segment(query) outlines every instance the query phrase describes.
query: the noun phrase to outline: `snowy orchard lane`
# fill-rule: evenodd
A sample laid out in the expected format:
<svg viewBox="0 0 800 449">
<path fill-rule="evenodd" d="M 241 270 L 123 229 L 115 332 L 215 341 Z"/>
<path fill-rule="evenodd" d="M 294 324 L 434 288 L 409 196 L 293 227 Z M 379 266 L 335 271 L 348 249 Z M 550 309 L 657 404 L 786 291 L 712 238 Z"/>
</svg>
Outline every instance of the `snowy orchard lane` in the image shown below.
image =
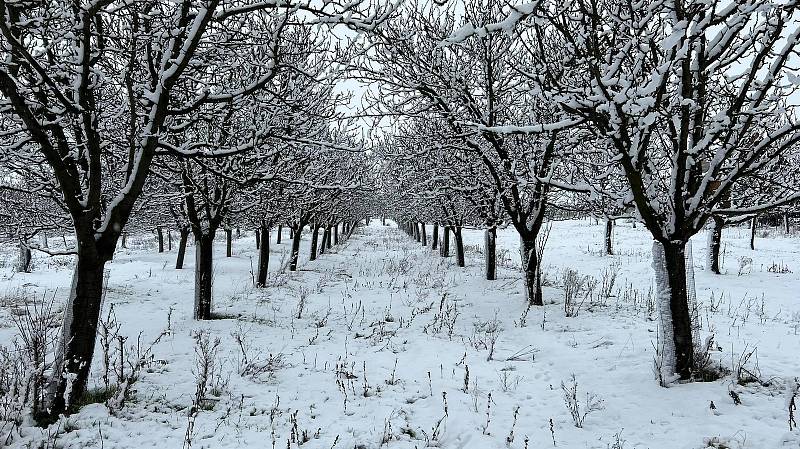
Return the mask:
<svg viewBox="0 0 800 449">
<path fill-rule="evenodd" d="M 191 321 L 192 265 L 180 272 L 170 269 L 173 255 L 135 249 L 119 255 L 112 264 L 106 308 L 112 303 L 130 344 L 142 330 L 142 342 L 150 341 L 165 328 L 171 307 L 171 333 L 153 348 L 155 359 L 135 387 L 134 399 L 115 417 L 102 405 L 90 405 L 61 424 L 76 429 L 60 438 L 63 447 L 174 448 L 184 446 L 189 422 L 187 415 L 196 391 L 196 337 L 201 331 L 211 344 L 220 338 L 205 399 L 190 432 L 192 448 L 298 447 L 319 448 L 387 447 L 506 448 L 545 447 L 576 448 L 700 448 L 719 440 L 731 447 L 772 448 L 800 446 L 800 434 L 788 432 L 786 398 L 789 380 L 800 373 L 798 338 L 788 317 L 800 309 L 789 293 L 800 285 L 795 274 L 775 275 L 756 270 L 749 275 L 724 277 L 726 297 L 711 308 L 708 301 L 713 278 L 698 270 L 698 294 L 704 319 L 704 337 L 713 326 L 723 352 L 712 354 L 727 366 L 738 356 L 743 341 L 759 345 L 759 362 L 766 385 L 737 386 L 730 376 L 719 381 L 660 388 L 654 380 L 652 370 L 657 323 L 650 318 L 648 240 L 642 230 L 618 227 L 617 257 L 600 256 L 586 244 L 600 246 L 601 228 L 586 221 L 555 223 L 545 257 L 550 285 L 545 288 L 546 306 L 525 312 L 520 276 L 514 267 L 516 243 L 512 230 L 501 232 L 499 280 L 483 281 L 479 231 L 466 231 L 467 267 L 463 269 L 395 229 L 375 221 L 358 229 L 350 240 L 312 262 L 303 260 L 298 273 L 284 273 L 280 268 L 289 244 L 273 245 L 273 269 L 267 290 L 251 288 L 250 260 L 257 254 L 251 236 L 235 241 L 234 258 L 225 259 L 222 244 L 216 248 L 215 312 L 227 318 L 204 322 Z M 576 317 L 564 317 L 563 291 L 555 286 L 564 266 L 598 277 L 610 266 L 619 272 L 620 291 L 612 297 L 588 299 Z M 50 277 L 44 269 L 4 283 L 9 287 L 51 288 L 69 281 L 67 268 Z M 562 383 L 569 389 L 574 373 L 582 415 L 589 393 L 598 401 L 578 429 L 565 404 Z M 740 300 L 747 289 L 771 279 L 776 287 L 766 292 L 785 302 L 762 305 Z M 778 244 L 762 253 L 778 261 L 787 246 Z M 39 430 L 26 427 L 21 444 L 41 438 Z M 728 391 L 735 390 L 744 404 L 735 406 Z M 94 366 L 93 384 L 100 385 L 98 365 Z M 727 234 L 735 249 L 739 240 Z M 796 249 L 798 240 L 786 240 Z"/>
</svg>

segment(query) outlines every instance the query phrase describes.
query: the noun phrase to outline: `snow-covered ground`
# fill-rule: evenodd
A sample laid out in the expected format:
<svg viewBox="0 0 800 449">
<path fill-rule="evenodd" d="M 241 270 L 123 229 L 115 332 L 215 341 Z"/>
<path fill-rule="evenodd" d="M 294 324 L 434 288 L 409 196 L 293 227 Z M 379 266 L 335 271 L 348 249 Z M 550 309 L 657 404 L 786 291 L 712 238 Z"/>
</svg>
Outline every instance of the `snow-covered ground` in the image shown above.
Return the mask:
<svg viewBox="0 0 800 449">
<path fill-rule="evenodd" d="M 789 431 L 788 394 L 800 372 L 800 239 L 776 233 L 756 241 L 756 252 L 748 248 L 748 230 L 732 228 L 724 234 L 724 276 L 705 272 L 705 235 L 696 236 L 694 255 L 703 340 L 714 334 L 713 359 L 734 373 L 716 381 L 660 387 L 652 375 L 658 326 L 653 309 L 651 242 L 645 229 L 621 223 L 615 230 L 615 257 L 601 254 L 603 226 L 587 220 L 554 223 L 545 254 L 546 306 L 526 310 L 518 266 L 517 239 L 512 229 L 499 232 L 501 261 L 498 281 L 483 280 L 480 231 L 465 231 L 467 267 L 462 269 L 394 228 L 375 221 L 358 229 L 350 240 L 312 262 L 303 259 L 298 273 L 282 271 L 290 243 L 272 244 L 270 288 L 256 289 L 251 278 L 258 256 L 250 233 L 235 241 L 233 258 L 224 258 L 224 241 L 215 250 L 214 311 L 221 319 L 203 322 L 192 321 L 193 249 L 189 249 L 184 270 L 174 270 L 174 251 L 158 254 L 150 244 L 120 252 L 110 266 L 106 311 L 112 303 L 128 347 L 147 343 L 169 330 L 152 349 L 153 358 L 134 386 L 133 399 L 112 415 L 104 404 L 92 404 L 47 429 L 23 426 L 11 447 L 37 447 L 58 429 L 57 448 L 180 448 L 190 442 L 194 448 L 422 448 L 638 448 L 799 448 L 800 430 Z M 0 344 L 7 345 L 15 334 L 11 313 L 21 314 L 19 297 L 63 296 L 71 277 L 69 263 L 37 256 L 33 273 L 13 273 L 13 248 L 7 249 L 0 279 Z M 567 268 L 593 277 L 598 283 L 575 317 L 565 317 L 562 279 Z M 217 338 L 220 346 L 209 351 L 213 366 L 205 396 L 192 423 L 189 410 L 197 393 L 197 341 L 212 347 Z M 574 377 L 581 416 L 589 401 L 596 405 L 578 429 L 565 403 L 563 387 L 571 389 Z M 101 354 L 98 348 L 91 387 L 101 386 Z M 760 381 L 737 383 L 736 371 Z M 602 288 L 616 273 L 613 288 Z M 307 257 L 308 238 L 304 238 L 303 255 Z M 736 406 L 731 391 L 742 401 Z"/>
</svg>

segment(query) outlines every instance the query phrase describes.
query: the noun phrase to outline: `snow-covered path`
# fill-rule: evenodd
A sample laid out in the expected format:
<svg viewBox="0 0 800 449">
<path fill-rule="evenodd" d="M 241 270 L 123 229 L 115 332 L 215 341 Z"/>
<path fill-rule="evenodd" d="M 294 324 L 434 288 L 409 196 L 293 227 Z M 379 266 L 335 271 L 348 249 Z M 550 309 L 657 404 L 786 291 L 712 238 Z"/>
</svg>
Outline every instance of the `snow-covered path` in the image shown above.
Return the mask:
<svg viewBox="0 0 800 449">
<path fill-rule="evenodd" d="M 546 307 L 525 310 L 519 275 L 511 262 L 502 264 L 498 281 L 483 281 L 479 247 L 467 245 L 467 268 L 460 268 L 396 230 L 375 220 L 369 226 L 359 228 L 350 240 L 293 273 L 283 272 L 278 262 L 290 243 L 274 245 L 270 289 L 254 289 L 249 271 L 256 254 L 251 237 L 236 240 L 236 256 L 227 260 L 217 251 L 214 310 L 223 318 L 202 323 L 191 320 L 191 265 L 179 273 L 167 266 L 168 255 L 131 251 L 112 263 L 108 303 L 113 303 L 129 343 L 142 331 L 141 342 L 148 342 L 166 328 L 170 309 L 169 335 L 153 348 L 154 360 L 135 386 L 134 399 L 114 417 L 102 404 L 89 405 L 66 421 L 72 431 L 60 438 L 63 447 L 122 448 L 178 448 L 186 443 L 189 410 L 196 390 L 196 342 L 199 338 L 220 339 L 207 395 L 190 433 L 191 447 L 224 448 L 369 448 L 386 447 L 501 448 L 702 448 L 714 437 L 732 447 L 765 448 L 800 447 L 800 434 L 787 432 L 786 392 L 791 376 L 800 374 L 797 358 L 799 340 L 783 310 L 775 317 L 743 319 L 733 312 L 742 295 L 710 308 L 701 273 L 698 282 L 706 330 L 715 327 L 724 352 L 714 355 L 730 367 L 742 334 L 758 335 L 770 362 L 765 384 L 738 385 L 730 379 L 662 388 L 654 381 L 652 370 L 657 323 L 649 318 L 646 288 L 650 281 L 636 251 L 649 243 L 640 237 L 611 262 L 597 255 L 576 253 L 568 236 L 587 222 L 552 231 L 548 260 L 594 274 L 592 267 L 616 267 L 638 283 L 607 298 L 588 301 L 577 317 L 564 317 L 562 291 L 554 285 L 545 287 Z M 562 383 L 569 388 L 574 374 L 582 415 L 589 394 L 598 405 L 577 429 L 565 403 Z M 33 273 L 26 280 L 40 287 L 64 281 Z M 500 241 L 508 252 L 514 251 L 510 234 Z M 743 405 L 735 405 L 728 391 L 737 391 Z M 467 243 L 479 242 L 479 232 L 467 234 Z M 26 429 L 28 439 L 37 439 L 37 429 Z M 247 359 L 252 371 L 242 375 Z"/>
</svg>

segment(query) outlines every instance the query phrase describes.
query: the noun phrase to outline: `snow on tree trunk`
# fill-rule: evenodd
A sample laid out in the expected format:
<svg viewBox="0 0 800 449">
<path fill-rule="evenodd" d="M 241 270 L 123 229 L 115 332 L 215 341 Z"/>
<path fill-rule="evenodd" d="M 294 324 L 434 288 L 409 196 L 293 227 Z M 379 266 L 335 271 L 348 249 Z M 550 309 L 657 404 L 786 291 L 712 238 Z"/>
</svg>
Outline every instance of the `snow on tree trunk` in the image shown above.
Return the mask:
<svg viewBox="0 0 800 449">
<path fill-rule="evenodd" d="M 90 368 L 93 357 L 99 316 L 102 305 L 104 286 L 104 262 L 91 252 L 85 252 L 79 246 L 70 292 L 64 308 L 60 338 L 56 348 L 51 379 L 47 388 L 48 394 L 41 411 L 52 417 L 70 411 L 85 392 Z"/>
<path fill-rule="evenodd" d="M 493 226 L 485 230 L 484 235 L 485 251 L 485 272 L 487 280 L 496 280 L 496 227 Z"/>
<path fill-rule="evenodd" d="M 442 239 L 440 245 L 440 257 L 449 257 L 450 255 L 449 242 L 450 244 L 450 235 L 449 226 L 443 226 L 442 233 Z"/>
<path fill-rule="evenodd" d="M 694 367 L 693 322 L 687 285 L 686 243 L 679 241 L 672 241 L 665 245 L 656 241 L 653 245 L 653 269 L 655 273 L 657 306 L 660 326 L 658 368 L 660 381 L 664 386 L 679 379 L 686 380 L 691 378 Z"/>
<path fill-rule="evenodd" d="M 432 233 L 432 242 L 431 249 L 435 251 L 438 247 L 439 235 L 439 225 L 438 223 L 434 223 Z"/>
<path fill-rule="evenodd" d="M 657 376 L 664 387 L 677 379 L 676 372 L 676 362 L 671 311 L 671 291 L 664 252 L 664 248 L 660 242 L 654 240 L 652 250 L 652 266 L 655 274 L 657 310 L 659 318 L 658 350 L 656 367 L 658 371 Z"/>
<path fill-rule="evenodd" d="M 183 267 L 188 237 L 190 231 L 186 228 L 182 228 L 180 231 L 180 237 L 177 257 L 176 262 L 176 269 L 182 269 Z"/>
<path fill-rule="evenodd" d="M 196 241 L 195 285 L 194 319 L 199 320 L 206 320 L 211 318 L 212 287 L 213 283 L 213 246 L 214 234 L 207 234 L 199 237 Z"/>
<path fill-rule="evenodd" d="M 685 252 L 686 284 L 687 292 L 687 298 L 688 306 L 691 318 L 692 327 L 692 335 L 699 335 L 700 323 L 699 309 L 697 303 L 693 253 L 691 239 L 686 243 Z M 698 348 L 695 347 L 695 353 Z"/>
<path fill-rule="evenodd" d="M 328 246 L 329 232 L 329 228 L 325 227 L 323 227 L 322 236 L 322 240 L 319 247 L 319 253 L 320 255 L 324 254 L 327 250 Z"/>
<path fill-rule="evenodd" d="M 541 287 L 541 272 L 538 252 L 535 238 L 524 238 L 520 235 L 520 250 L 521 260 L 525 284 L 525 298 L 529 305 L 543 306 L 543 299 Z"/>
<path fill-rule="evenodd" d="M 262 240 L 263 243 L 259 249 L 258 272 L 257 277 L 257 287 L 266 287 L 267 276 L 269 263 L 269 227 L 263 222 L 260 229 L 260 234 L 265 237 Z"/>
</svg>

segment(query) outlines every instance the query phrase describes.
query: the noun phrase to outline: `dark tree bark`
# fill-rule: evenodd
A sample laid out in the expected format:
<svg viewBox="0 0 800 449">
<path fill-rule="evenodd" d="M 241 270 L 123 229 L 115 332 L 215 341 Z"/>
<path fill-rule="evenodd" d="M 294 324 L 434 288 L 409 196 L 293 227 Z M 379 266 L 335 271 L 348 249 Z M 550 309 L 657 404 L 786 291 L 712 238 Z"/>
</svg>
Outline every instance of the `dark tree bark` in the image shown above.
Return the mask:
<svg viewBox="0 0 800 449">
<path fill-rule="evenodd" d="M 411 223 L 412 229 L 412 237 L 418 242 L 422 241 L 421 240 L 419 227 L 419 223 L 415 221 Z"/>
<path fill-rule="evenodd" d="M 720 254 L 722 233 L 725 223 L 723 218 L 716 216 L 712 216 L 713 225 L 709 239 L 708 258 L 709 258 L 708 263 L 711 271 L 716 274 L 721 274 L 720 259 Z"/>
<path fill-rule="evenodd" d="M 94 350 L 104 285 L 104 268 L 107 255 L 103 257 L 93 248 L 87 246 L 95 246 L 92 241 L 87 245 L 79 239 L 70 297 L 64 312 L 62 332 L 53 367 L 61 367 L 52 378 L 48 388 L 48 403 L 43 414 L 55 417 L 53 412 L 64 413 L 72 413 L 74 405 L 85 393 Z"/>
<path fill-rule="evenodd" d="M 496 280 L 496 226 L 492 226 L 485 230 L 485 272 L 487 280 Z"/>
<path fill-rule="evenodd" d="M 443 226 L 442 231 L 442 240 L 440 246 L 440 253 L 441 257 L 450 257 L 450 226 Z"/>
<path fill-rule="evenodd" d="M 456 252 L 456 259 L 458 267 L 465 267 L 465 257 L 463 240 L 462 233 L 462 226 L 458 225 L 452 228 L 455 240 Z"/>
<path fill-rule="evenodd" d="M 263 236 L 261 245 L 259 249 L 258 269 L 256 286 L 261 288 L 266 287 L 269 262 L 269 227 L 263 220 L 260 229 L 260 234 Z"/>
<path fill-rule="evenodd" d="M 783 215 L 784 233 L 788 235 L 789 233 L 790 235 L 790 223 L 791 225 L 790 217 L 788 213 L 784 213 Z"/>
<path fill-rule="evenodd" d="M 232 257 L 232 230 L 230 229 L 225 229 L 226 237 L 226 257 Z"/>
<path fill-rule="evenodd" d="M 290 226 L 290 239 L 293 239 L 295 235 L 295 232 L 294 227 Z"/>
<path fill-rule="evenodd" d="M 327 249 L 332 249 L 333 242 L 332 241 L 332 236 L 333 238 L 332 231 L 332 227 L 336 225 L 333 225 L 333 226 L 329 224 L 326 229 L 327 237 L 326 241 Z"/>
<path fill-rule="evenodd" d="M 164 252 L 164 240 L 163 231 L 161 226 L 157 226 L 158 249 L 159 254 Z"/>
<path fill-rule="evenodd" d="M 212 230 L 211 233 L 202 235 L 196 238 L 195 288 L 194 317 L 197 320 L 206 320 L 211 319 L 212 287 L 213 279 L 213 249 L 214 233 Z"/>
<path fill-rule="evenodd" d="M 122 248 L 127 248 L 127 232 L 124 232 L 122 235 L 122 242 L 121 244 Z M 65 242 L 65 247 L 66 245 L 66 240 Z"/>
<path fill-rule="evenodd" d="M 435 251 L 438 247 L 439 239 L 439 226 L 438 222 L 433 224 L 432 236 L 432 240 L 431 249 Z"/>
<path fill-rule="evenodd" d="M 311 227 L 311 231 L 312 233 L 311 237 L 310 258 L 309 260 L 312 261 L 316 260 L 317 256 L 318 248 L 318 231 L 319 227 L 317 223 L 313 223 Z"/>
<path fill-rule="evenodd" d="M 604 238 L 605 246 L 605 255 L 613 255 L 613 238 L 614 220 L 607 218 L 605 222 L 605 234 Z"/>
<path fill-rule="evenodd" d="M 751 250 L 755 250 L 754 244 L 756 235 L 757 221 L 757 217 L 754 216 L 751 220 L 750 227 L 750 236 L 749 245 Z"/>
<path fill-rule="evenodd" d="M 290 233 L 292 236 L 292 249 L 290 259 L 290 271 L 296 271 L 298 266 L 300 245 L 302 234 L 302 229 L 304 225 L 302 223 L 295 229 L 294 227 L 290 227 Z"/>
<path fill-rule="evenodd" d="M 180 237 L 176 262 L 176 269 L 182 269 L 183 267 L 188 237 L 190 230 L 187 228 L 182 228 L 178 231 L 180 232 Z"/>
<path fill-rule="evenodd" d="M 282 224 L 279 224 L 277 228 L 276 244 L 281 244 L 282 238 L 282 228 L 283 228 Z"/>
<path fill-rule="evenodd" d="M 427 235 L 426 226 L 424 222 L 421 222 L 420 225 L 421 242 L 422 246 L 427 246 Z"/>
<path fill-rule="evenodd" d="M 19 247 L 19 257 L 17 271 L 20 272 L 29 273 L 31 270 L 31 266 L 32 256 L 30 247 L 22 240 L 20 240 Z"/>
<path fill-rule="evenodd" d="M 381 222 L 382 226 L 386 226 L 386 219 L 385 214 L 383 217 L 382 215 Z"/>
<path fill-rule="evenodd" d="M 334 244 L 338 245 L 339 243 L 339 236 L 338 227 L 339 227 L 338 223 L 335 223 L 333 226 L 333 236 Z"/>
<path fill-rule="evenodd" d="M 541 287 L 540 264 L 537 246 L 536 238 L 531 236 L 526 238 L 521 237 L 521 258 L 525 281 L 525 297 L 529 304 L 539 306 L 543 306 L 543 300 Z"/>
<path fill-rule="evenodd" d="M 166 235 L 167 233 L 168 251 L 170 251 L 171 253 L 172 247 L 172 241 L 171 228 L 170 230 L 168 227 Z"/>
<path fill-rule="evenodd" d="M 261 234 L 259 229 L 256 229 L 254 233 L 255 235 L 255 239 L 256 249 L 260 249 L 261 241 Z"/>
</svg>

